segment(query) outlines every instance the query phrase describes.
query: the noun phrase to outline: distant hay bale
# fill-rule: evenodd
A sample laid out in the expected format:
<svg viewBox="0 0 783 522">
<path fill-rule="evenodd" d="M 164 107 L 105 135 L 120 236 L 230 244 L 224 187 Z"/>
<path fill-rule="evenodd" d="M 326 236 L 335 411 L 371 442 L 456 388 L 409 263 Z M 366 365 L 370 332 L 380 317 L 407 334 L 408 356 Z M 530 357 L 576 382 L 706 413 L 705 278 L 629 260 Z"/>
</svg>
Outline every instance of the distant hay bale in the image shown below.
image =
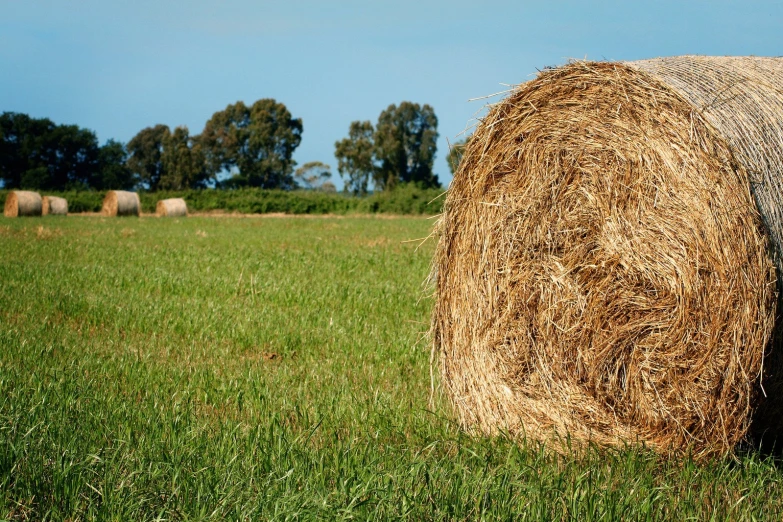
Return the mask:
<svg viewBox="0 0 783 522">
<path fill-rule="evenodd" d="M 446 198 L 433 267 L 436 302 L 432 318 L 433 349 L 438 353 L 443 385 L 463 426 L 489 434 L 501 431 L 538 440 L 587 440 L 607 445 L 641 442 L 667 455 L 691 451 L 698 458 L 729 452 L 754 429 L 782 413 L 780 354 L 772 342 L 776 308 L 776 270 L 781 271 L 783 222 L 783 59 L 685 56 L 627 63 L 577 62 L 542 72 L 491 108 L 469 141 Z M 765 391 L 769 397 L 765 413 L 759 410 Z"/>
<path fill-rule="evenodd" d="M 185 200 L 181 198 L 169 198 L 171 199 L 158 200 L 156 207 L 156 216 L 181 217 L 187 217 L 187 206 Z"/>
<path fill-rule="evenodd" d="M 42 198 L 38 193 L 30 191 L 21 191 L 15 190 L 9 192 L 6 198 L 4 209 L 4 215 L 7 217 L 32 216 L 42 216 Z"/>
<path fill-rule="evenodd" d="M 43 196 L 42 201 L 42 215 L 68 215 L 68 203 L 65 198 L 53 196 Z"/>
<path fill-rule="evenodd" d="M 141 206 L 138 194 L 134 192 L 112 190 L 108 192 L 103 201 L 102 212 L 103 215 L 112 217 L 117 216 L 140 216 Z"/>
</svg>

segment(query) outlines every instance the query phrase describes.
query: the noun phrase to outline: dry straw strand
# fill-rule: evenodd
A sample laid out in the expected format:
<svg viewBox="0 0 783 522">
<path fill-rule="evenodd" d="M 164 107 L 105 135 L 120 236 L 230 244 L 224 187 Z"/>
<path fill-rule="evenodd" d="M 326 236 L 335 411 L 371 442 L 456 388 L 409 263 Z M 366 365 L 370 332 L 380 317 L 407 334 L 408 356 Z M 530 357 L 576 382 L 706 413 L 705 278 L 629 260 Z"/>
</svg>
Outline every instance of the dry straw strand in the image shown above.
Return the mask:
<svg viewBox="0 0 783 522">
<path fill-rule="evenodd" d="M 777 393 L 775 364 L 763 361 L 773 335 L 777 293 L 774 259 L 778 261 L 780 227 L 781 161 L 783 63 L 780 59 L 682 57 L 632 63 L 576 62 L 541 72 L 537 78 L 518 87 L 505 101 L 492 107 L 469 141 L 446 200 L 433 267 L 436 300 L 430 328 L 445 390 L 463 426 L 490 434 L 502 431 L 539 440 L 574 439 L 608 445 L 642 442 L 668 455 L 689 451 L 698 458 L 727 453 L 746 437 L 760 413 L 762 367 L 771 368 L 764 387 Z"/>
<path fill-rule="evenodd" d="M 140 216 L 141 207 L 138 194 L 134 192 L 110 190 L 104 198 L 102 209 L 102 214 L 105 216 L 115 217 L 116 216 Z"/>
<path fill-rule="evenodd" d="M 4 209 L 4 215 L 8 217 L 33 216 L 42 216 L 42 198 L 38 193 L 30 191 L 21 191 L 15 190 L 9 192 L 6 198 Z"/>
<path fill-rule="evenodd" d="M 180 198 L 170 198 L 168 199 L 159 200 L 156 205 L 156 215 L 164 217 L 187 217 L 187 205 L 184 199 Z"/>
<path fill-rule="evenodd" d="M 42 201 L 42 215 L 68 215 L 68 204 L 65 198 L 54 196 L 43 196 Z"/>
</svg>

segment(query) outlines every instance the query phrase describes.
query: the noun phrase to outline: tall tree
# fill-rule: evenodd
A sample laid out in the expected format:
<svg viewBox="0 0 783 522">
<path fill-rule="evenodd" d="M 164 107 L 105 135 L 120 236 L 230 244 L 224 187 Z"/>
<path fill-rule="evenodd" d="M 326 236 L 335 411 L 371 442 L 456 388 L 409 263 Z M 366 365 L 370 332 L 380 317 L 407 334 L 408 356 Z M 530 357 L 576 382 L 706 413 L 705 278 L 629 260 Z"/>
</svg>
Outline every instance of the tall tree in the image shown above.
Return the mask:
<svg viewBox="0 0 783 522">
<path fill-rule="evenodd" d="M 90 186 L 100 168 L 98 163 L 99 147 L 97 137 L 94 132 L 87 129 L 80 128 L 76 125 L 57 125 L 47 137 L 46 144 L 50 174 L 49 182 L 40 184 L 37 188 L 61 190 L 68 188 L 85 188 Z"/>
<path fill-rule="evenodd" d="M 467 137 L 452 143 L 446 159 L 449 169 L 452 175 L 457 171 L 469 137 Z"/>
<path fill-rule="evenodd" d="M 412 182 L 425 187 L 438 187 L 439 183 L 436 175 L 432 172 L 436 151 L 438 134 L 437 129 L 437 118 L 431 106 L 404 101 L 398 106 L 393 104 L 380 114 L 374 135 L 374 154 L 379 167 L 376 171 L 375 182 L 377 186 L 383 188 L 392 186 L 398 182 Z"/>
<path fill-rule="evenodd" d="M 190 136 L 188 128 L 184 126 L 180 126 L 164 138 L 161 159 L 163 170 L 157 187 L 161 189 L 178 190 L 189 188 L 196 188 L 205 186 L 210 176 L 201 147 L 197 140 Z"/>
<path fill-rule="evenodd" d="M 296 185 L 292 175 L 296 164 L 291 156 L 300 143 L 303 130 L 302 120 L 293 118 L 285 105 L 272 99 L 261 99 L 249 107 L 240 101 L 215 113 L 207 123 L 201 135 L 200 140 L 210 170 L 216 173 L 224 170 L 234 174 L 229 181 L 231 185 L 290 189 Z"/>
<path fill-rule="evenodd" d="M 127 145 L 128 158 L 126 164 L 134 175 L 151 190 L 157 190 L 164 172 L 163 159 L 164 144 L 171 134 L 168 125 L 159 124 L 153 127 L 147 127 L 134 136 Z"/>
<path fill-rule="evenodd" d="M 437 132 L 437 118 L 429 105 L 421 105 L 405 101 L 398 106 L 393 104 L 381 113 L 375 127 L 368 121 L 351 123 L 348 137 L 335 143 L 335 156 L 338 161 L 338 170 L 345 181 L 346 189 L 355 194 L 366 193 L 371 177 L 376 190 L 391 188 L 398 183 L 414 183 L 423 187 L 440 187 L 437 176 L 432 172 L 436 150 Z"/>
<path fill-rule="evenodd" d="M 99 170 L 96 178 L 90 185 L 98 190 L 119 189 L 128 190 L 134 188 L 138 181 L 126 164 L 127 156 L 125 145 L 123 143 L 110 139 L 100 148 L 98 155 Z"/>
<path fill-rule="evenodd" d="M 357 195 L 367 194 L 369 182 L 374 175 L 375 167 L 373 155 L 374 145 L 373 139 L 374 129 L 370 121 L 355 121 L 350 124 L 348 137 L 335 143 L 335 156 L 338 161 L 338 171 L 343 179 L 347 191 Z"/>
<path fill-rule="evenodd" d="M 294 176 L 298 186 L 305 189 L 316 190 L 321 190 L 326 183 L 328 182 L 332 175 L 330 166 L 319 161 L 313 161 L 305 164 L 296 170 Z"/>
<path fill-rule="evenodd" d="M 41 152 L 43 136 L 51 131 L 55 127 L 54 123 L 47 119 L 34 119 L 25 114 L 8 112 L 4 112 L 0 117 L 0 175 L 6 188 L 23 188 L 22 179 L 31 171 L 36 169 L 39 173 L 37 177 L 48 176 L 48 169 L 42 156 Z"/>
<path fill-rule="evenodd" d="M 0 177 L 7 188 L 29 188 L 53 190 L 61 190 L 72 187 L 85 187 L 90 184 L 98 169 L 98 139 L 92 131 L 73 125 L 56 125 L 49 119 L 36 119 L 20 113 L 5 112 L 0 117 Z"/>
</svg>

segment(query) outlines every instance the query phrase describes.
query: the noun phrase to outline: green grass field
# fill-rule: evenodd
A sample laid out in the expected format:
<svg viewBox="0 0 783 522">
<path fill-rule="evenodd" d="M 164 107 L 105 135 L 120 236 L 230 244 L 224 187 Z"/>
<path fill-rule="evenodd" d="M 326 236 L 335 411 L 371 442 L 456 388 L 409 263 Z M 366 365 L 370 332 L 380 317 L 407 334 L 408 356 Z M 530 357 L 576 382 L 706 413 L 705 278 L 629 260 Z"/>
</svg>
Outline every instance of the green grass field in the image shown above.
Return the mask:
<svg viewBox="0 0 783 522">
<path fill-rule="evenodd" d="M 645 450 L 581 450 L 562 457 L 537 445 L 471 436 L 457 429 L 442 398 L 430 406 L 429 346 L 423 337 L 432 303 L 422 289 L 434 243 L 403 242 L 427 236 L 433 221 L 421 218 L 191 218 L 180 220 L 145 218 L 49 217 L 0 221 L 0 519 L 23 520 L 369 520 L 783 520 L 782 475 L 776 463 L 752 453 L 699 465 L 686 461 L 663 461 Z"/>
</svg>

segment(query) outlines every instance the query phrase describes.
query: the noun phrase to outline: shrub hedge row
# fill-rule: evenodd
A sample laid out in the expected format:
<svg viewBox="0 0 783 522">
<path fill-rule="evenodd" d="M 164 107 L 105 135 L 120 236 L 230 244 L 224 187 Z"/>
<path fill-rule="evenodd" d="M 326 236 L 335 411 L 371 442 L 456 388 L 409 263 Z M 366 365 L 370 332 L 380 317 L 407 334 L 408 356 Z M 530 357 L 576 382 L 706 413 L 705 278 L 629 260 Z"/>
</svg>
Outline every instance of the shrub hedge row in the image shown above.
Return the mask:
<svg viewBox="0 0 783 522">
<path fill-rule="evenodd" d="M 295 191 L 269 190 L 249 188 L 230 190 L 205 189 L 201 190 L 139 192 L 143 212 L 154 212 L 158 199 L 181 197 L 186 200 L 190 212 L 220 211 L 252 214 L 273 213 L 302 214 L 372 214 L 377 213 L 396 214 L 431 215 L 440 213 L 443 205 L 442 189 L 421 189 L 413 185 L 404 185 L 391 190 L 360 197 L 343 194 L 301 190 Z M 72 191 L 56 192 L 44 191 L 40 194 L 61 196 L 68 200 L 69 212 L 100 212 L 105 191 Z M 4 204 L 8 190 L 0 190 L 0 205 Z"/>
</svg>

